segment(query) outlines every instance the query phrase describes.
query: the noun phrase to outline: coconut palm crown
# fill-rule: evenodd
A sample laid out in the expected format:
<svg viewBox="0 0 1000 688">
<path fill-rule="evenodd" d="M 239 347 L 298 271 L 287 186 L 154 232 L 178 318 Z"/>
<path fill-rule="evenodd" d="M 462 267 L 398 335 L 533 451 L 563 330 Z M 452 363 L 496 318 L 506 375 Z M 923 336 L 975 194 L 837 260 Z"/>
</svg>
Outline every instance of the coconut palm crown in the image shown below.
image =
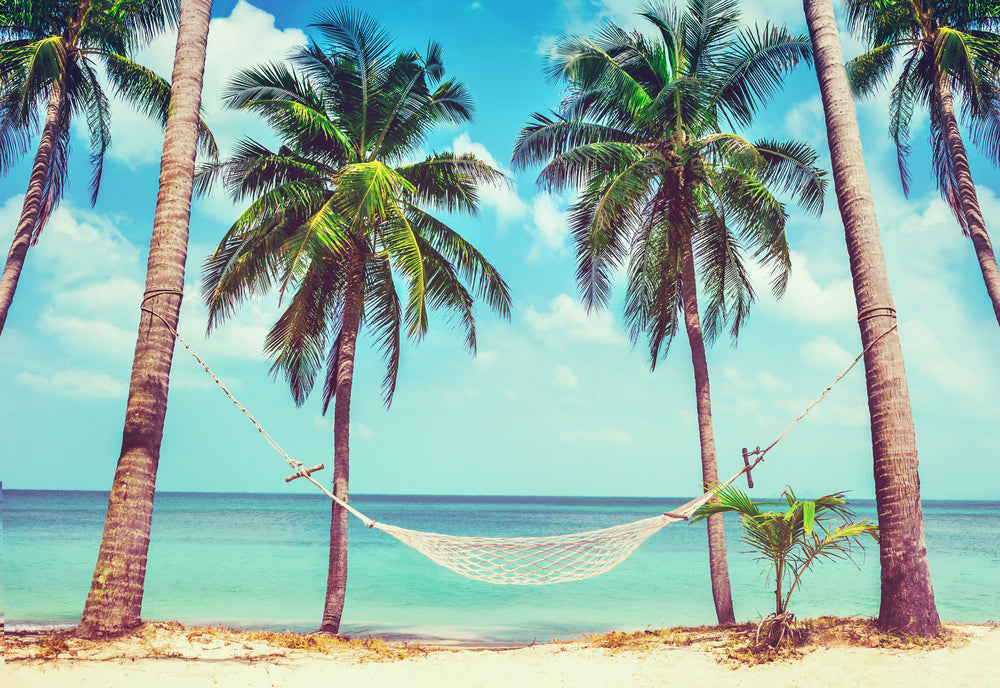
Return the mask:
<svg viewBox="0 0 1000 688">
<path fill-rule="evenodd" d="M 538 184 L 554 190 L 581 189 L 569 215 L 578 258 L 577 280 L 587 308 L 607 305 L 614 270 L 627 264 L 629 272 L 626 315 L 634 339 L 647 334 L 651 365 L 667 352 L 682 313 L 682 255 L 693 248 L 700 285 L 708 301 L 703 323 L 709 341 L 727 324 L 734 338 L 746 320 L 754 295 L 746 260 L 756 258 L 772 271 L 772 288 L 779 296 L 785 288 L 790 264 L 784 230 L 787 211 L 774 193 L 790 191 L 807 211 L 819 214 L 826 182 L 815 152 L 805 143 L 747 139 L 721 131 L 722 124 L 749 125 L 755 110 L 777 91 L 784 71 L 811 56 L 807 38 L 771 26 L 739 32 L 738 3 L 731 0 L 694 0 L 683 13 L 649 4 L 641 14 L 659 33 L 657 40 L 609 23 L 592 38 L 572 36 L 558 40 L 548 68 L 551 80 L 565 84 L 568 94 L 556 113 L 535 114 L 518 139 L 512 161 L 520 168 L 544 163 Z"/>
<path fill-rule="evenodd" d="M 462 82 L 444 78 L 441 47 L 432 41 L 424 53 L 394 51 L 386 33 L 365 14 L 342 7 L 321 14 L 313 25 L 323 40 L 296 51 L 288 64 L 270 64 L 243 71 L 233 79 L 225 97 L 230 106 L 256 111 L 273 127 L 282 145 L 275 151 L 253 140 L 241 140 L 231 160 L 203 166 L 199 179 L 203 189 L 219 177 L 234 201 L 251 201 L 205 264 L 203 279 L 210 329 L 216 327 L 250 296 L 276 290 L 287 303 L 266 338 L 265 349 L 273 361 L 272 373 L 286 379 L 296 404 L 303 404 L 324 367 L 323 409 L 334 399 L 335 492 L 341 500 L 347 497 L 349 410 L 356 340 L 363 325 L 379 344 L 388 366 L 382 389 L 386 405 L 391 402 L 397 379 L 402 333 L 419 340 L 428 327 L 428 311 L 438 307 L 450 312 L 464 330 L 467 347 L 475 351 L 474 293 L 505 318 L 510 316 L 510 290 L 496 270 L 476 248 L 432 212 L 477 212 L 477 186 L 502 182 L 503 175 L 471 154 L 437 153 L 418 159 L 421 146 L 436 125 L 469 121 L 473 112 L 470 95 Z M 346 572 L 346 513 L 335 504 L 331 543 L 331 565 L 323 629 L 335 632 L 339 626 Z"/>
<path fill-rule="evenodd" d="M 852 30 L 864 40 L 869 50 L 848 62 L 848 72 L 855 95 L 866 98 L 891 83 L 889 132 L 897 148 L 897 158 L 904 193 L 909 194 L 911 176 L 908 166 L 913 113 L 924 108 L 929 114 L 932 175 L 965 235 L 972 240 L 996 318 L 1000 324 L 1000 272 L 979 204 L 959 123 L 960 119 L 971 135 L 971 140 L 994 165 L 1000 164 L 1000 6 L 993 0 L 846 0 L 847 17 Z"/>
<path fill-rule="evenodd" d="M 727 326 L 734 341 L 747 319 L 754 296 L 748 261 L 757 259 L 771 274 L 771 287 L 778 296 L 785 289 L 791 263 L 785 233 L 786 207 L 774 194 L 787 191 L 809 212 L 819 213 L 826 183 L 813 150 L 801 142 L 751 141 L 723 130 L 724 125 L 748 125 L 757 109 L 778 91 L 784 72 L 811 57 L 808 39 L 771 26 L 740 31 L 736 0 L 690 0 L 683 11 L 646 4 L 640 15 L 651 26 L 653 37 L 608 23 L 592 37 L 572 36 L 557 40 L 548 66 L 549 77 L 566 88 L 566 97 L 553 114 L 535 114 L 521 132 L 512 157 L 516 168 L 543 165 L 538 184 L 549 189 L 580 191 L 570 210 L 570 227 L 576 249 L 578 283 L 587 309 L 606 306 L 616 270 L 627 268 L 625 315 L 634 342 L 646 337 L 652 367 L 666 353 L 682 321 L 688 335 L 694 368 L 704 482 L 711 485 L 718 480 L 712 431 L 709 384 L 704 339 L 710 342 Z M 721 516 L 709 520 L 710 567 L 719 623 L 733 622 Z M 703 313 L 697 308 L 699 287 L 708 303 Z"/>
</svg>

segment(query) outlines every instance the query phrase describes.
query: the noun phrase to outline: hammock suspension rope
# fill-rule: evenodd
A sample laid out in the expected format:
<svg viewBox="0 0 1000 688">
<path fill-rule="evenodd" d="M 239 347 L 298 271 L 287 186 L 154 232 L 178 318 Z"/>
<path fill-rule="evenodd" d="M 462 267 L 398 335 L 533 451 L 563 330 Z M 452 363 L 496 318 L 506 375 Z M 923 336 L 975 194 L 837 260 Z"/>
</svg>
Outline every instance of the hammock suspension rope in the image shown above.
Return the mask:
<svg viewBox="0 0 1000 688">
<path fill-rule="evenodd" d="M 144 305 L 147 300 L 162 293 L 180 293 L 169 290 L 161 290 L 147 294 L 143 301 L 142 310 L 158 318 L 184 346 L 216 384 L 257 429 L 267 442 L 295 472 L 284 480 L 289 482 L 301 477 L 309 481 L 336 503 L 358 518 L 370 529 L 378 529 L 420 552 L 438 564 L 469 578 L 496 584 L 515 585 L 538 585 L 586 579 L 604 573 L 621 563 L 647 539 L 668 524 L 687 519 L 701 506 L 713 498 L 715 486 L 706 486 L 706 492 L 676 509 L 651 518 L 603 529 L 563 535 L 513 538 L 461 536 L 417 531 L 377 522 L 349 505 L 313 478 L 312 473 L 324 468 L 323 463 L 307 469 L 303 463 L 287 454 L 246 408 L 241 404 L 181 335 L 162 315 Z M 894 324 L 870 343 L 838 377 L 790 424 L 764 449 L 742 450 L 744 467 L 720 486 L 728 486 L 745 473 L 749 487 L 753 488 L 751 470 L 764 460 L 765 455 L 795 427 L 857 363 L 878 342 L 896 328 Z M 877 308 L 892 311 L 868 316 L 887 315 L 894 318 L 894 309 Z"/>
</svg>

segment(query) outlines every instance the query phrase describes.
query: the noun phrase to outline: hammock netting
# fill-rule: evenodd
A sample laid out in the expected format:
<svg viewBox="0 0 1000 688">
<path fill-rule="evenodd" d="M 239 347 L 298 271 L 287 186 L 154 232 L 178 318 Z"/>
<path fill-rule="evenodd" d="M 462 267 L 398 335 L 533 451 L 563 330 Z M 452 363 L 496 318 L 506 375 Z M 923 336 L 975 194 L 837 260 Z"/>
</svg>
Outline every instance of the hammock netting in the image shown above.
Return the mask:
<svg viewBox="0 0 1000 688">
<path fill-rule="evenodd" d="M 607 572 L 629 557 L 644 541 L 670 523 L 685 519 L 714 496 L 708 491 L 671 512 L 629 523 L 602 529 L 562 535 L 512 538 L 449 535 L 413 530 L 376 522 L 344 505 L 371 528 L 379 529 L 426 556 L 436 563 L 468 578 L 501 585 L 542 585 L 587 579 Z"/>
<path fill-rule="evenodd" d="M 586 579 L 607 572 L 622 562 L 648 538 L 668 524 L 682 519 L 663 515 L 599 530 L 555 536 L 503 538 L 443 535 L 436 533 L 416 531 L 376 522 L 373 527 L 383 531 L 444 567 L 469 578 L 494 584 L 511 585 L 542 585 Z"/>
</svg>

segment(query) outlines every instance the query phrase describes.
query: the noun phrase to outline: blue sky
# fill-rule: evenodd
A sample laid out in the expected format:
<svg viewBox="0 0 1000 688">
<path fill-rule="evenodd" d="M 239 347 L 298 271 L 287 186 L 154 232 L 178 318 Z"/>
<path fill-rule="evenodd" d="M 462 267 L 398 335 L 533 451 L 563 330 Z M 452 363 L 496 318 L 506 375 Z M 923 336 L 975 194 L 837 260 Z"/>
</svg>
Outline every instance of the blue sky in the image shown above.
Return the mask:
<svg viewBox="0 0 1000 688">
<path fill-rule="evenodd" d="M 683 333 L 652 374 L 643 347 L 632 348 L 621 320 L 622 279 L 608 311 L 585 315 L 574 282 L 575 265 L 561 212 L 572 198 L 540 192 L 532 170 L 514 176 L 511 189 L 484 191 L 480 217 L 453 221 L 493 261 L 511 286 L 515 307 L 508 323 L 479 308 L 479 356 L 464 351 L 460 334 L 438 318 L 423 343 L 405 347 L 395 402 L 386 411 L 378 395 L 383 366 L 369 340 L 360 347 L 353 396 L 352 491 L 362 493 L 621 495 L 670 496 L 696 493 L 700 474 L 690 355 Z M 120 447 L 124 408 L 155 201 L 162 132 L 123 106 L 115 108 L 109 157 L 97 206 L 87 203 L 86 138 L 78 129 L 69 192 L 30 255 L 0 344 L 0 475 L 6 488 L 109 489 Z M 883 97 L 859 105 L 859 117 L 899 319 L 916 425 L 924 498 L 1000 499 L 997 419 L 1000 415 L 1000 337 L 972 250 L 931 184 L 925 153 L 926 118 L 914 128 L 913 186 L 909 200 L 901 192 Z M 787 229 L 793 252 L 793 277 L 784 300 L 774 301 L 762 280 L 753 314 L 735 349 L 721 339 L 709 353 L 720 474 L 729 475 L 741 466 L 740 447 L 768 444 L 856 355 L 860 346 L 842 227 L 832 192 L 818 221 L 793 210 Z M 605 19 L 632 24 L 634 3 L 626 1 L 461 2 L 418 0 L 366 5 L 393 35 L 398 49 L 423 48 L 431 37 L 443 44 L 447 72 L 467 82 L 477 102 L 473 123 L 436 132 L 426 149 L 474 151 L 508 170 L 512 141 L 531 113 L 554 107 L 560 94 L 542 78 L 543 54 L 555 35 L 590 31 Z M 332 429 L 316 395 L 296 409 L 285 386 L 271 379 L 260 346 L 276 311 L 273 297 L 251 303 L 208 339 L 197 286 L 202 262 L 240 210 L 219 195 L 195 201 L 181 331 L 286 450 L 308 463 L 332 462 Z M 287 468 L 179 345 L 175 357 L 158 480 L 160 490 L 281 492 L 314 488 L 282 481 Z M 758 495 L 776 495 L 787 483 L 803 495 L 849 489 L 855 498 L 872 498 L 871 450 L 863 371 L 859 365 L 754 473 Z M 267 140 L 268 132 L 250 114 L 222 110 L 218 95 L 229 76 L 242 66 L 280 58 L 305 39 L 304 29 L 319 3 L 216 1 L 210 33 L 204 99 L 206 118 L 224 148 L 244 134 Z M 801 70 L 749 134 L 809 140 L 826 156 L 822 110 L 813 72 Z M 30 161 L 29 156 L 0 182 L 0 237 L 8 246 L 20 209 Z M 975 152 L 971 161 L 986 219 L 1000 217 L 1000 178 Z M 804 33 L 800 2 L 751 0 L 744 18 L 781 20 Z M 169 76 L 174 38 L 166 35 L 149 46 L 138 59 Z M 847 55 L 858 54 L 858 44 L 842 33 Z"/>
</svg>

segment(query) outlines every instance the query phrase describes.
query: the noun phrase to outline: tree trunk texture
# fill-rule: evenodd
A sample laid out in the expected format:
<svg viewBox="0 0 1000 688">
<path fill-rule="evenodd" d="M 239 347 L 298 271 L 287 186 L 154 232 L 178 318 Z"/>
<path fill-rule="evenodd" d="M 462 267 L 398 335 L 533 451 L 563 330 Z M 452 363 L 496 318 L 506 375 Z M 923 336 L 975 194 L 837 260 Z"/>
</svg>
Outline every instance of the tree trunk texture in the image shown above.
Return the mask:
<svg viewBox="0 0 1000 688">
<path fill-rule="evenodd" d="M 938 109 L 954 169 L 962 212 L 965 218 L 969 233 L 998 324 L 1000 324 L 1000 274 L 996 258 L 979 204 L 975 187 L 969 166 L 967 154 L 955 115 L 951 90 L 945 75 L 941 74 L 938 78 L 934 95 L 935 105 Z"/>
<path fill-rule="evenodd" d="M 699 316 L 693 249 L 689 235 L 681 252 L 681 282 L 685 325 L 689 342 L 694 370 L 696 403 L 701 451 L 703 481 L 706 486 L 719 482 L 712 422 L 709 378 L 707 360 Z M 723 625 L 735 622 L 727 560 L 723 516 L 715 513 L 707 519 L 711 584 L 718 622 Z"/>
<path fill-rule="evenodd" d="M 873 343 L 897 323 L 869 183 L 864 165 L 860 135 L 844 65 L 831 0 L 804 0 L 804 9 L 811 38 L 817 74 L 825 113 L 836 194 L 844 225 L 854 287 L 862 345 L 867 349 L 865 364 L 873 446 L 874 481 L 880 533 L 881 601 L 878 624 L 883 629 L 923 636 L 936 636 L 940 628 L 929 572 L 919 487 L 917 448 L 900 341 L 897 329 Z"/>
<path fill-rule="evenodd" d="M 351 254 L 348 270 L 336 384 L 334 418 L 334 494 L 346 503 L 349 498 L 349 439 L 350 409 L 357 338 L 360 325 L 360 316 L 364 283 L 364 257 L 356 247 Z M 339 630 L 346 596 L 349 512 L 332 499 L 328 577 L 321 631 L 337 634 Z"/>
<path fill-rule="evenodd" d="M 42 214 L 45 203 L 44 190 L 49 173 L 51 157 L 57 141 L 59 131 L 63 125 L 62 121 L 66 111 L 65 102 L 66 83 L 64 79 L 60 79 L 52 85 L 43 131 L 34 161 L 19 221 L 0 281 L 0 333 L 2 333 L 14 296 L 27 254 L 35 236 L 39 218 Z"/>
<path fill-rule="evenodd" d="M 156 479 L 167 402 L 168 386 L 175 337 L 162 320 L 143 309 L 141 314 L 130 384 L 120 458 L 112 486 L 104 532 L 92 584 L 77 634 L 85 638 L 123 632 L 139 625 Z M 180 22 L 172 81 L 170 113 L 166 128 L 156 209 L 148 263 L 143 308 L 153 310 L 176 329 L 183 290 L 202 81 L 212 0 L 182 0 Z"/>
</svg>

